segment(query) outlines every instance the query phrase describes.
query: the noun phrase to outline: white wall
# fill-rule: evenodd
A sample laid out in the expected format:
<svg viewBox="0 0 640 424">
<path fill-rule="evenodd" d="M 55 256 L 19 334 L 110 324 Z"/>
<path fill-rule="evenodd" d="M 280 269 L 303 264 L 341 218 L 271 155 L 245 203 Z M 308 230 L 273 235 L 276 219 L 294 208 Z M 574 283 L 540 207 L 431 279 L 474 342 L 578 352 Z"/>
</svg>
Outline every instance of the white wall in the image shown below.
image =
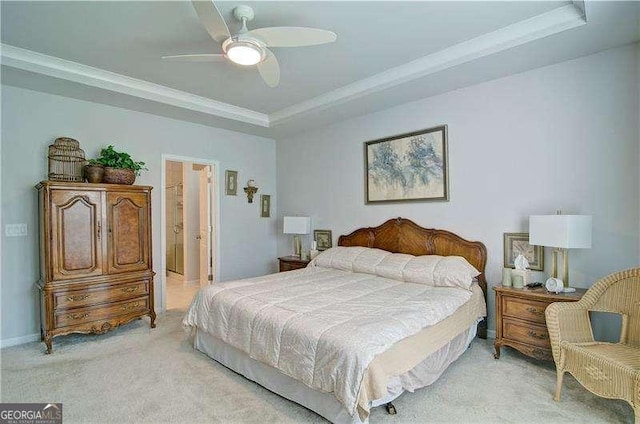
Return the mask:
<svg viewBox="0 0 640 424">
<path fill-rule="evenodd" d="M 278 180 L 278 220 L 289 214 L 312 215 L 315 228 L 332 229 L 335 244 L 338 236 L 363 226 L 374 226 L 396 216 L 408 218 L 423 226 L 450 230 L 468 239 L 482 241 L 488 248 L 487 279 L 491 287 L 501 280 L 503 232 L 527 232 L 529 215 L 554 213 L 557 208 L 565 213 L 593 214 L 593 249 L 571 252 L 571 273 L 575 286 L 588 287 L 597 279 L 613 271 L 637 265 L 640 253 L 639 239 L 640 213 L 638 70 L 638 45 L 617 49 L 473 86 L 354 119 L 278 141 L 277 146 Z M 364 205 L 363 142 L 435 126 L 447 123 L 449 132 L 450 202 Z M 290 239 L 279 235 L 278 254 L 290 253 Z M 494 329 L 493 294 L 489 292 L 489 329 Z M 547 274 L 551 254 L 547 253 Z"/>
<path fill-rule="evenodd" d="M 145 161 L 149 170 L 137 179 L 136 183 L 152 185 L 153 257 L 156 275 L 156 299 L 160 299 L 161 256 L 165 254 L 161 249 L 160 226 L 161 155 L 164 153 L 220 161 L 220 176 L 227 169 L 239 170 L 240 182 L 254 177 L 263 192 L 275 192 L 275 141 L 268 139 L 199 125 L 138 112 L 2 85 L 2 173 L 1 208 L 2 226 L 11 223 L 28 223 L 29 236 L 20 238 L 3 238 L 0 341 L 4 344 L 26 340 L 38 332 L 39 320 L 34 286 L 39 275 L 35 184 L 47 176 L 46 148 L 58 136 L 68 136 L 78 139 L 87 157 L 95 157 L 103 146 L 114 144 L 117 149 L 126 150 L 137 160 Z M 275 219 L 260 218 L 259 203 L 248 204 L 240 189 L 240 196 L 220 196 L 220 258 L 221 280 L 259 275 L 275 271 L 276 236 Z"/>
</svg>

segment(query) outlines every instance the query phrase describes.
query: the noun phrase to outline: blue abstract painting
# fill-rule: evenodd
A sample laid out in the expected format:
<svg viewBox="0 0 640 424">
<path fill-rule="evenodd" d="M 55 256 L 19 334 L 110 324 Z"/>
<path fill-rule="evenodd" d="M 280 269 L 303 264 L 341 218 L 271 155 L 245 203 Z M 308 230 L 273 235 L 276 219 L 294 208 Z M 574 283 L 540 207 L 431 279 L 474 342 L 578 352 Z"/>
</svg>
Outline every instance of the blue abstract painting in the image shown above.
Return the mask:
<svg viewBox="0 0 640 424">
<path fill-rule="evenodd" d="M 417 200 L 448 200 L 446 150 L 446 127 L 442 126 L 418 132 L 381 140 L 377 140 L 366 143 L 366 182 L 366 203 L 390 201 Z"/>
</svg>

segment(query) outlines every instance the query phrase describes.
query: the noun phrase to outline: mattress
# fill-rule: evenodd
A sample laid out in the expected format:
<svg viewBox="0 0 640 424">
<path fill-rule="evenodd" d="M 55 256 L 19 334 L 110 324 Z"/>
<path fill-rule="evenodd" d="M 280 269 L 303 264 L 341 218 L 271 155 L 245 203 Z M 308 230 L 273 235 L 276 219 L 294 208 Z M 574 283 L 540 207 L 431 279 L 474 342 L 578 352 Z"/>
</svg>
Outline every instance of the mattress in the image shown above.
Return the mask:
<svg viewBox="0 0 640 424">
<path fill-rule="evenodd" d="M 183 322 L 186 327 L 196 327 L 201 338 L 204 332 L 230 348 L 228 355 L 212 354 L 227 364 L 235 349 L 258 363 L 268 366 L 318 392 L 329 393 L 340 403 L 350 416 L 366 420 L 373 401 L 387 397 L 392 380 L 413 370 L 430 355 L 440 349 L 477 322 L 486 312 L 482 290 L 475 284 L 469 290 L 410 283 L 377 275 L 315 266 L 301 270 L 218 284 L 203 289 L 196 296 Z M 401 389 L 411 390 L 412 386 L 404 382 Z M 416 387 L 423 386 L 418 378 Z"/>
</svg>

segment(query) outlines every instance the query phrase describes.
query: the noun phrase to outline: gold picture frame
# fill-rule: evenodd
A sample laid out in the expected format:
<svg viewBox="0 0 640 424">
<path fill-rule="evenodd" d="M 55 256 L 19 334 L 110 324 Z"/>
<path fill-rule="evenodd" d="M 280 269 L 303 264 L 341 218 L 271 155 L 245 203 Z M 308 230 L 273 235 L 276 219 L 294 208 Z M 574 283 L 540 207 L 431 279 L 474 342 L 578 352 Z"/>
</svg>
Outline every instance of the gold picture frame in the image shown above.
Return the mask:
<svg viewBox="0 0 640 424">
<path fill-rule="evenodd" d="M 314 239 L 317 245 L 317 250 L 321 251 L 326 250 L 332 247 L 332 234 L 331 230 L 314 230 Z"/>
<path fill-rule="evenodd" d="M 270 195 L 266 195 L 264 194 L 260 196 L 261 212 L 261 217 L 264 218 L 269 218 L 270 216 Z"/>
<path fill-rule="evenodd" d="M 515 268 L 514 261 L 519 254 L 523 254 L 529 263 L 529 269 L 536 271 L 544 271 L 544 247 L 529 244 L 529 233 L 504 233 L 504 246 L 503 250 L 504 254 L 504 268 Z"/>
<path fill-rule="evenodd" d="M 230 170 L 225 170 L 225 194 L 230 195 L 237 196 L 238 178 L 238 171 Z"/>
</svg>

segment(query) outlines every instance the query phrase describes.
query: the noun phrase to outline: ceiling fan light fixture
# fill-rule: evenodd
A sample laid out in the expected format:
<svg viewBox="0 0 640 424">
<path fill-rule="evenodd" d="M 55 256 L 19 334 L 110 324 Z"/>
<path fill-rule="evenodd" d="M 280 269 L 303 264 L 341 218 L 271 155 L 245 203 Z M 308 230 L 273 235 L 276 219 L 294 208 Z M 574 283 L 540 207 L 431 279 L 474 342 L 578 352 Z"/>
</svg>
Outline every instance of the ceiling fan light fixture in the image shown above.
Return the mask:
<svg viewBox="0 0 640 424">
<path fill-rule="evenodd" d="M 258 46 L 248 42 L 238 41 L 233 41 L 223 47 L 228 58 L 233 62 L 240 65 L 247 66 L 255 65 L 264 59 L 264 51 Z"/>
</svg>

